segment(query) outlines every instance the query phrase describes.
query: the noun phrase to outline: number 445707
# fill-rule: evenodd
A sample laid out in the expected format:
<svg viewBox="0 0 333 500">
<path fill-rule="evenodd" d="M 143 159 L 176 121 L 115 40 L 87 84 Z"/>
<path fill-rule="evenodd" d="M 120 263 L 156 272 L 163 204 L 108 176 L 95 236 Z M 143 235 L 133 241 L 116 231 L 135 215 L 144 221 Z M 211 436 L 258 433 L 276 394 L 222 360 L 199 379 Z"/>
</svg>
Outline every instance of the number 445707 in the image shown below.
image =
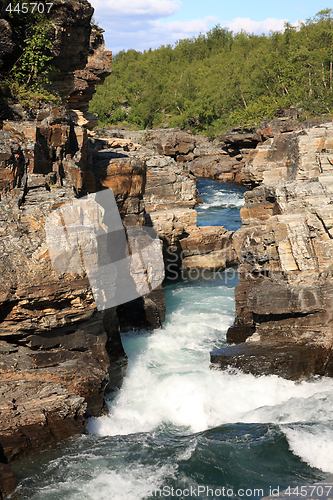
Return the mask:
<svg viewBox="0 0 333 500">
<path fill-rule="evenodd" d="M 36 2 L 32 3 L 21 3 L 23 4 L 17 3 L 13 8 L 11 3 L 6 7 L 5 11 L 11 13 L 26 14 L 30 12 L 32 13 L 37 12 L 41 14 L 45 12 L 45 13 L 49 13 L 54 3 L 50 3 L 46 2 L 45 4 L 41 2 Z"/>
</svg>

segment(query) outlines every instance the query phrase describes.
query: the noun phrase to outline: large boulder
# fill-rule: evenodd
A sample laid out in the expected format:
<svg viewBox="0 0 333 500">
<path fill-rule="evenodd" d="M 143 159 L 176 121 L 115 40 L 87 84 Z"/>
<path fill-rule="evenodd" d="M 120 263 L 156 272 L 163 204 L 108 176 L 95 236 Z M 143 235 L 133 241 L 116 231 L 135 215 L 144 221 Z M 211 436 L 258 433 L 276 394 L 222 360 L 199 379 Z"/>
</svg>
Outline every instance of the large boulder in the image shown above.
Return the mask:
<svg viewBox="0 0 333 500">
<path fill-rule="evenodd" d="M 178 129 L 157 129 L 157 130 L 149 130 L 145 138 L 147 145 L 155 150 L 160 155 L 170 156 L 180 163 L 183 163 L 193 159 L 193 152 L 196 145 L 196 141 L 192 134 Z"/>
</svg>

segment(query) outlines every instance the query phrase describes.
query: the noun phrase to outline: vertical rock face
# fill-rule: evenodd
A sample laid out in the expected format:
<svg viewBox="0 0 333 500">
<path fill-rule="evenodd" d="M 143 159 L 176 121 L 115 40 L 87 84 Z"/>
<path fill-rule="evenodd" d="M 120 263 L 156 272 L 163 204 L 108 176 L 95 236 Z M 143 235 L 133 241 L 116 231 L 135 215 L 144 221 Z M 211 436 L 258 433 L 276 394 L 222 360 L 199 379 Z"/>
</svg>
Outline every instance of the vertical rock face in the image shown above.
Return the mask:
<svg viewBox="0 0 333 500">
<path fill-rule="evenodd" d="M 122 317 L 115 308 L 98 312 L 86 272 L 60 274 L 52 268 L 45 235 L 44 223 L 50 213 L 81 195 L 101 188 L 93 174 L 86 121 L 84 128 L 68 109 L 45 104 L 25 111 L 18 105 L 5 108 L 0 123 L 0 370 L 0 498 L 11 492 L 16 483 L 6 463 L 38 451 L 74 434 L 83 432 L 87 417 L 104 412 L 104 392 L 120 386 L 126 366 L 126 357 L 121 343 L 119 323 Z M 86 0 L 68 1 L 54 1 L 50 14 L 53 23 L 49 34 L 54 41 L 52 49 L 60 74 L 54 85 L 64 96 L 70 94 L 70 104 L 83 113 L 92 94 L 94 84 L 101 83 L 110 70 L 110 53 L 104 51 L 102 36 L 91 32 L 90 20 L 93 10 Z M 118 171 L 117 192 L 119 209 L 123 217 L 135 217 L 143 219 L 142 191 L 146 176 L 145 167 L 133 164 L 130 174 L 137 173 L 136 187 L 120 180 L 124 173 Z M 1 19 L 0 30 L 6 37 L 1 39 L 0 52 L 2 70 L 6 70 L 16 59 L 18 45 L 25 33 L 12 29 L 9 20 Z M 155 314 L 155 322 L 161 318 L 159 309 Z M 5 120 L 6 116 L 18 118 Z M 85 66 L 89 55 L 88 70 Z"/>
<path fill-rule="evenodd" d="M 0 463 L 0 499 L 2 500 L 4 499 L 14 491 L 16 487 L 16 480 L 14 474 L 11 470 L 8 464 L 6 464 Z"/>
<path fill-rule="evenodd" d="M 91 20 L 94 10 L 87 0 L 64 1 L 60 0 L 56 0 L 51 8 L 48 16 L 52 23 L 52 30 L 50 35 L 53 39 L 53 44 L 51 49 L 54 59 L 52 62 L 59 72 L 55 77 L 53 81 L 53 88 L 59 91 L 61 95 L 67 96 L 75 91 L 75 72 L 85 68 L 91 47 L 90 41 L 91 37 Z"/>
<path fill-rule="evenodd" d="M 128 131 L 115 131 L 111 129 L 103 131 L 102 138 L 93 139 L 94 156 L 93 167 L 95 176 L 102 185 L 112 187 L 117 191 L 117 186 L 126 185 L 126 193 L 139 192 L 141 197 L 141 205 L 136 208 L 143 218 L 141 223 L 154 228 L 163 242 L 164 258 L 167 266 L 168 254 L 168 249 L 172 248 L 172 252 L 180 253 L 181 249 L 179 240 L 187 236 L 190 227 L 196 227 L 196 213 L 194 209 L 197 193 L 195 177 L 190 173 L 185 165 L 176 162 L 174 158 L 158 154 L 156 150 L 156 145 L 148 141 L 147 146 L 141 146 L 132 142 L 132 133 Z M 143 184 L 138 183 L 137 173 L 139 168 L 143 169 L 145 177 Z M 144 140 L 144 132 L 140 130 L 140 134 L 133 132 L 133 140 Z M 128 204 L 130 200 L 127 193 L 121 203 Z M 163 130 L 163 138 L 168 132 Z M 122 175 L 118 177 L 121 169 Z M 173 138 L 174 133 L 170 131 Z M 128 215 L 126 220 L 130 221 Z"/>
<path fill-rule="evenodd" d="M 196 177 L 216 179 L 225 182 L 231 182 L 239 184 L 244 184 L 252 189 L 259 184 L 253 184 L 251 162 L 249 164 L 249 159 L 254 149 L 262 145 L 262 150 L 267 150 L 268 143 L 264 142 L 287 132 L 291 132 L 300 128 L 299 123 L 291 117 L 285 116 L 286 117 L 276 118 L 268 122 L 264 120 L 259 127 L 247 128 L 238 127 L 228 131 L 212 141 L 203 136 L 196 136 L 196 147 L 193 153 L 194 159 L 190 163 L 189 167 L 191 171 Z M 266 163 L 262 155 L 263 164 Z M 263 181 L 258 179 L 257 183 Z M 259 157 L 256 161 L 261 161 Z M 292 114 L 292 109 L 289 114 Z"/>
<path fill-rule="evenodd" d="M 109 188 L 113 191 L 124 226 L 129 231 L 131 227 L 146 225 L 145 214 L 144 192 L 146 186 L 147 166 L 144 157 L 137 157 L 117 152 L 108 148 L 99 151 L 95 149 L 93 158 L 92 169 L 93 182 L 97 190 Z M 160 286 L 144 296 L 122 305 L 116 309 L 121 331 L 126 331 L 133 328 L 138 329 L 142 328 L 149 329 L 160 327 L 165 318 L 165 305 L 163 288 Z M 104 146 L 109 146 L 108 141 L 105 141 Z M 103 141 L 100 141 L 100 146 L 103 147 Z M 159 270 L 155 270 L 158 275 Z"/>
<path fill-rule="evenodd" d="M 0 319 L 1 421 L 0 441 L 6 458 L 10 460 L 47 446 L 59 439 L 83 430 L 83 417 L 101 414 L 104 391 L 109 381 L 108 369 L 110 362 L 106 346 L 117 328 L 117 319 L 109 326 L 102 312 L 97 312 L 87 275 L 59 274 L 52 269 L 45 237 L 44 221 L 52 210 L 73 199 L 82 187 L 82 178 L 89 159 L 85 129 L 76 126 L 54 109 L 42 122 L 4 122 L 0 135 L 2 144 L 0 208 L 1 229 L 0 290 Z"/>
<path fill-rule="evenodd" d="M 53 185 L 73 187 L 78 194 L 82 191 L 84 174 L 90 165 L 87 130 L 74 124 L 68 117 L 65 111 L 54 107 L 48 111 L 46 118 L 44 112 L 37 116 L 42 120 L 26 121 L 13 121 L 7 120 L 2 123 L 1 138 L 2 157 L 0 172 L 2 195 L 6 193 L 22 197 L 26 188 L 34 188 Z"/>
<path fill-rule="evenodd" d="M 286 351 L 294 345 L 317 349 L 316 362 L 311 364 L 304 363 L 293 377 L 314 373 L 332 375 L 333 315 L 332 301 L 333 223 L 333 124 L 329 123 L 282 134 L 270 140 L 255 150 L 243 173 L 245 184 L 259 186 L 245 195 L 246 202 L 241 211 L 243 226 L 235 234 L 233 240 L 240 262 L 239 273 L 241 282 L 236 289 L 236 326 L 228 331 L 229 342 L 245 341 L 258 343 L 274 356 L 275 349 L 284 344 Z M 236 354 L 230 355 L 226 352 L 223 359 L 233 364 Z M 264 362 L 264 371 L 269 370 Z"/>
<path fill-rule="evenodd" d="M 102 34 L 103 30 L 97 26 L 93 25 L 90 37 L 89 48 L 89 55 L 85 69 L 74 71 L 74 88 L 67 100 L 68 104 L 72 109 L 71 116 L 72 120 L 79 125 L 83 125 L 89 129 L 92 129 L 99 124 L 96 117 L 88 112 L 89 102 L 96 90 L 96 85 L 102 84 L 107 76 L 111 73 L 111 65 L 112 53 L 105 50 L 104 41 Z"/>
</svg>

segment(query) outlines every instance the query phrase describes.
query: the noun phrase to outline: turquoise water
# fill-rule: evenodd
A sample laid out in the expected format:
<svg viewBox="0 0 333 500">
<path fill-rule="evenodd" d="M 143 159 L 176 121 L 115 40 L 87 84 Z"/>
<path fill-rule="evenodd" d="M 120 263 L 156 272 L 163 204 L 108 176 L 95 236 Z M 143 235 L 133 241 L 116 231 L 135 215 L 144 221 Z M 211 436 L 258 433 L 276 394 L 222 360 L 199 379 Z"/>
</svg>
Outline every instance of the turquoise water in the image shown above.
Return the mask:
<svg viewBox="0 0 333 500">
<path fill-rule="evenodd" d="M 50 500 L 136 500 L 152 498 L 248 498 L 255 499 L 269 494 L 271 489 L 310 484 L 333 474 L 333 425 L 332 418 L 333 396 L 333 380 L 317 378 L 309 382 L 295 383 L 275 376 L 257 377 L 236 372 L 222 372 L 209 369 L 209 352 L 225 343 L 226 332 L 234 317 L 234 287 L 238 279 L 231 273 L 221 273 L 216 279 L 165 284 L 167 319 L 160 331 L 124 334 L 123 343 L 129 358 L 129 367 L 122 389 L 109 400 L 110 415 L 91 419 L 88 428 L 91 433 L 60 445 L 56 450 L 42 453 L 36 458 L 13 464 L 21 481 L 15 499 Z M 229 230 L 240 223 L 238 212 L 241 205 L 243 189 L 233 186 L 230 194 L 225 184 L 201 180 L 198 187 L 205 199 L 199 210 L 200 223 L 212 225 L 219 219 Z M 215 206 L 218 200 L 226 215 L 213 217 L 208 205 Z"/>
<path fill-rule="evenodd" d="M 203 199 L 203 203 L 197 206 L 198 217 L 197 226 L 214 226 L 223 225 L 226 229 L 235 231 L 240 227 L 241 223 L 239 213 L 240 208 L 244 203 L 244 199 L 243 194 L 246 190 L 246 188 L 233 184 L 219 182 L 208 179 L 203 179 L 198 181 L 197 187 L 200 192 L 198 196 Z"/>
</svg>

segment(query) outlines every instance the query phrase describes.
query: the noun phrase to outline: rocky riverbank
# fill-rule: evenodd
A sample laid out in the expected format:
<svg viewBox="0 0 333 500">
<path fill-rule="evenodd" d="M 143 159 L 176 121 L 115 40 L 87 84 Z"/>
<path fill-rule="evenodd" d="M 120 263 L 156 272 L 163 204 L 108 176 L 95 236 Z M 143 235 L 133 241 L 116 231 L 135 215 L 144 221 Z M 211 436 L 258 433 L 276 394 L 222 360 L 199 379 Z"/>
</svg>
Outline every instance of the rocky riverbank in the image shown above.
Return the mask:
<svg viewBox="0 0 333 500">
<path fill-rule="evenodd" d="M 332 120 L 296 126 L 294 131 L 289 130 L 265 141 L 254 150 L 242 172 L 242 182 L 255 189 L 244 194 L 246 202 L 241 212 L 243 226 L 233 235 L 233 243 L 240 262 L 239 271 L 240 283 L 236 288 L 236 324 L 228 331 L 228 341 L 239 345 L 226 348 L 211 354 L 214 366 L 231 366 L 255 373 L 273 373 L 295 379 L 312 375 L 333 375 L 332 287 L 333 237 L 332 233 L 333 173 L 333 129 Z"/>
<path fill-rule="evenodd" d="M 87 1 L 65 2 L 55 1 L 51 13 L 54 61 L 59 71 L 52 85 L 63 97 L 65 105 L 58 107 L 35 102 L 28 110 L 18 104 L 4 105 L 1 110 L 0 135 L 0 242 L 1 248 L 0 271 L 0 498 L 9 494 L 16 485 L 8 464 L 15 460 L 40 451 L 70 436 L 84 432 L 87 419 L 107 411 L 103 394 L 120 386 L 126 369 L 127 360 L 119 333 L 134 328 L 160 328 L 165 313 L 164 294 L 161 286 L 136 300 L 105 311 L 98 311 L 86 272 L 56 272 L 51 265 L 44 224 L 49 214 L 63 205 L 83 196 L 107 188 L 112 188 L 124 227 L 144 225 L 154 227 L 163 242 L 166 273 L 172 263 L 177 273 L 184 266 L 223 268 L 236 258 L 232 246 L 232 233 L 220 228 L 197 228 L 195 205 L 197 201 L 196 179 L 186 166 L 195 148 L 195 139 L 189 134 L 178 131 L 157 132 L 150 135 L 147 147 L 107 135 L 97 136 L 91 130 L 96 124 L 96 118 L 86 112 L 95 87 L 110 73 L 111 53 L 105 50 L 101 34 L 90 22 L 93 10 Z M 20 39 L 8 19 L 0 19 L 0 29 L 7 41 L 0 46 L 1 69 L 7 70 L 15 57 Z"/>
<path fill-rule="evenodd" d="M 53 61 L 59 71 L 54 81 L 54 88 L 70 103 L 62 107 L 34 102 L 28 110 L 19 104 L 3 105 L 1 110 L 0 135 L 0 215 L 1 222 L 0 297 L 0 362 L 1 380 L 0 403 L 0 460 L 1 464 L 0 499 L 10 493 L 16 485 L 8 464 L 13 460 L 39 451 L 67 437 L 83 432 L 87 417 L 104 411 L 104 390 L 120 383 L 120 371 L 126 368 L 126 356 L 121 345 L 116 311 L 105 314 L 97 311 L 87 275 L 57 274 L 52 268 L 45 238 L 44 221 L 50 212 L 85 192 L 85 183 L 91 163 L 87 128 L 91 118 L 86 112 L 91 93 L 92 84 L 102 83 L 111 70 L 111 53 L 105 50 L 103 41 L 90 22 L 93 10 L 88 2 L 80 0 L 76 2 L 55 1 L 50 12 Z M 23 33 L 13 27 L 9 18 L 2 18 L 0 22 L 0 30 L 3 36 L 0 51 L 1 70 L 5 72 L 18 56 L 18 49 Z"/>
<path fill-rule="evenodd" d="M 331 216 L 332 123 L 302 127 L 291 119 L 281 120 L 250 130 L 235 129 L 212 143 L 200 136 L 176 129 L 133 132 L 109 129 L 92 132 L 97 118 L 88 113 L 88 106 L 96 84 L 102 83 L 111 70 L 111 53 L 105 50 L 101 33 L 91 22 L 92 8 L 86 0 L 72 1 L 55 0 L 51 13 L 54 60 L 59 72 L 52 85 L 63 96 L 64 106 L 35 103 L 27 110 L 18 104 L 4 105 L 1 110 L 0 135 L 0 374 L 0 498 L 9 494 L 16 485 L 8 464 L 12 461 L 37 452 L 65 438 L 84 432 L 87 419 L 107 411 L 103 396 L 121 385 L 127 362 L 120 335 L 123 330 L 160 328 L 165 316 L 164 294 L 161 286 L 138 299 L 104 311 L 98 311 L 86 272 L 56 272 L 52 267 L 44 229 L 45 220 L 54 210 L 87 194 L 112 188 L 124 228 L 148 226 L 154 228 L 162 242 L 166 276 L 180 276 L 181 270 L 191 275 L 191 270 L 217 270 L 240 263 L 240 283 L 236 290 L 236 323 L 228 334 L 229 341 L 240 345 L 212 355 L 212 363 L 223 368 L 230 365 L 257 373 L 276 373 L 293 378 L 310 373 L 332 375 L 331 348 L 333 337 L 331 330 L 332 227 Z M 197 227 L 195 205 L 199 202 L 196 177 L 208 177 L 229 182 L 241 182 L 253 190 L 246 195 L 246 203 L 242 211 L 243 226 L 236 234 L 221 227 Z M 20 37 L 8 19 L 0 19 L 0 30 L 6 43 L 0 44 L 0 65 L 7 70 L 17 54 Z"/>
<path fill-rule="evenodd" d="M 156 158 L 148 163 L 146 192 L 144 196 L 150 219 L 169 249 L 181 256 L 178 260 L 183 270 L 223 268 L 240 262 L 239 273 L 241 282 L 236 289 L 236 320 L 227 337 L 230 344 L 241 344 L 212 353 L 212 367 L 226 368 L 232 366 L 255 374 L 270 373 L 294 379 L 316 375 L 332 375 L 330 309 L 331 252 L 330 247 L 330 195 L 332 122 L 326 120 L 303 124 L 291 117 L 281 117 L 252 130 L 234 130 L 220 137 L 220 145 L 200 142 L 200 138 L 176 129 L 144 132 L 132 132 L 119 129 L 109 130 L 104 132 L 123 141 L 138 140 L 141 144 L 140 152 L 126 154 L 152 158 L 152 149 L 164 155 L 160 160 L 158 173 Z M 175 182 L 177 172 L 188 177 L 185 185 L 190 186 L 198 147 L 206 160 L 211 150 L 218 151 L 223 158 L 226 142 L 229 148 L 229 160 L 232 152 L 242 152 L 245 161 L 238 172 L 244 185 L 251 189 L 245 196 L 246 202 L 241 211 L 243 227 L 234 234 L 221 228 L 196 228 L 193 208 L 194 196 L 186 198 L 184 188 Z M 198 177 L 216 177 L 213 169 L 197 172 Z M 182 208 L 175 211 L 175 198 Z M 165 255 L 167 270 L 170 263 Z M 161 166 L 165 169 L 161 178 Z"/>
<path fill-rule="evenodd" d="M 163 252 L 166 275 L 174 277 L 183 270 L 196 269 L 218 270 L 237 263 L 237 257 L 233 249 L 232 238 L 233 232 L 220 227 L 197 227 L 197 213 L 194 207 L 200 201 L 196 187 L 197 178 L 192 172 L 192 164 L 197 143 L 196 138 L 190 133 L 176 129 L 163 129 L 151 131 L 132 131 L 116 128 L 108 128 L 96 131 L 96 136 L 91 140 L 94 153 L 93 166 L 95 174 L 100 169 L 99 165 L 108 158 L 124 165 L 131 157 L 144 163 L 147 169 L 143 200 L 145 207 L 145 224 L 155 229 L 163 243 Z M 113 186 L 108 174 L 103 174 L 102 186 Z"/>
</svg>

